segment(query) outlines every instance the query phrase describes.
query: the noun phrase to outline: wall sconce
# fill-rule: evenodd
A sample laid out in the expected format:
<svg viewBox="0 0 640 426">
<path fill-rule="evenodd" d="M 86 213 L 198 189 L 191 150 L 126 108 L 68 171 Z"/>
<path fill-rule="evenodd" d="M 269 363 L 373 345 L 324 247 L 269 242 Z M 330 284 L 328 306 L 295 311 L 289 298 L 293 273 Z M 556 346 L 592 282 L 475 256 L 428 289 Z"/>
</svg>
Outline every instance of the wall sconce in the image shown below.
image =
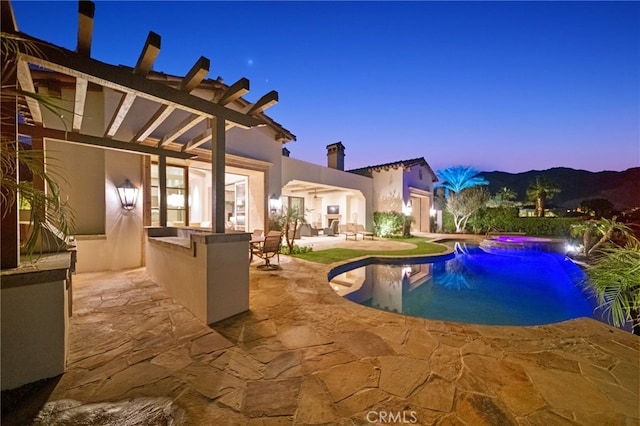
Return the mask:
<svg viewBox="0 0 640 426">
<path fill-rule="evenodd" d="M 275 213 L 280 210 L 282 206 L 282 202 L 281 199 L 274 194 L 272 194 L 270 198 L 269 203 L 271 213 Z"/>
<path fill-rule="evenodd" d="M 407 200 L 409 201 L 405 204 L 403 204 L 403 206 L 402 211 L 404 215 L 411 215 L 412 211 L 412 202 L 411 200 Z"/>
<path fill-rule="evenodd" d="M 136 204 L 138 193 L 138 188 L 132 184 L 130 180 L 126 179 L 124 183 L 116 187 L 118 191 L 123 210 L 133 210 Z"/>
</svg>

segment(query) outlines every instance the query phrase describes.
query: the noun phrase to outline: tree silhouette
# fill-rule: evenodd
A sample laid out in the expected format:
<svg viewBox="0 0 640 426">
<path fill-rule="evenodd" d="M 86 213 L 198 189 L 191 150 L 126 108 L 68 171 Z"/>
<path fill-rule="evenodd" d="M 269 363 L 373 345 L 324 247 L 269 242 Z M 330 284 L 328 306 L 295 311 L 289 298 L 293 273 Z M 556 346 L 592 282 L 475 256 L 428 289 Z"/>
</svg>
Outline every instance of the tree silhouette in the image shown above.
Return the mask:
<svg viewBox="0 0 640 426">
<path fill-rule="evenodd" d="M 535 202 L 535 213 L 537 217 L 544 217 L 544 208 L 546 201 L 552 198 L 560 192 L 560 188 L 553 183 L 539 177 L 536 177 L 535 181 L 531 183 L 527 191 L 527 198 Z"/>
<path fill-rule="evenodd" d="M 463 166 L 459 165 L 436 171 L 436 174 L 441 181 L 435 187 L 443 187 L 446 189 L 445 193 L 445 197 L 449 197 L 449 191 L 456 193 L 458 193 L 464 189 L 476 186 L 488 185 L 489 183 L 485 178 L 479 175 L 480 172 L 470 166 Z"/>
</svg>

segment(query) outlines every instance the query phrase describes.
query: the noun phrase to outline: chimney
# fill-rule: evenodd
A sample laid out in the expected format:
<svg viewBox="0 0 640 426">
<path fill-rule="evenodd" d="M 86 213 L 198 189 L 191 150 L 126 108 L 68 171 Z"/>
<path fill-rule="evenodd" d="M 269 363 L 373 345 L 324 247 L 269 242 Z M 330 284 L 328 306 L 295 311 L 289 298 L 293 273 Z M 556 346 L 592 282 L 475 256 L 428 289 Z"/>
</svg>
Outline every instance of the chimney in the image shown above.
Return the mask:
<svg viewBox="0 0 640 426">
<path fill-rule="evenodd" d="M 286 149 L 288 148 L 283 147 L 282 150 L 282 156 L 289 157 L 290 155 L 290 150 Z"/>
<path fill-rule="evenodd" d="M 337 142 L 326 146 L 327 152 L 328 167 L 344 171 L 344 155 L 345 147 L 341 142 Z"/>
</svg>

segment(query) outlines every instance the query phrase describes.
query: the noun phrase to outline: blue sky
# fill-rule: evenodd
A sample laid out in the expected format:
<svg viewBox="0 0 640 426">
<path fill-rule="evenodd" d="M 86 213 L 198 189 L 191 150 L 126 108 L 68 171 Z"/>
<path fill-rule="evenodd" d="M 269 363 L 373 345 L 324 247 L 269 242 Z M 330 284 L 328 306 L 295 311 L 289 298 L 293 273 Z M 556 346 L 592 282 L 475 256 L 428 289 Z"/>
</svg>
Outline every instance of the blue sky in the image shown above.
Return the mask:
<svg viewBox="0 0 640 426">
<path fill-rule="evenodd" d="M 211 59 L 210 79 L 221 75 L 228 85 L 245 76 L 251 80 L 251 92 L 245 97 L 252 102 L 270 90 L 278 90 L 281 102 L 267 111 L 269 115 L 297 135 L 298 141 L 288 144 L 292 157 L 325 165 L 325 145 L 341 140 L 346 147 L 346 169 L 424 156 L 435 170 L 462 163 L 486 171 L 498 170 L 516 172 L 562 166 L 594 171 L 623 169 L 640 166 L 640 2 L 245 2 L 97 1 L 92 56 L 103 62 L 134 66 L 149 30 L 162 35 L 162 46 L 154 70 L 183 76 L 201 55 Z M 76 1 L 50 2 L 13 1 L 19 30 L 70 49 L 76 49 L 77 5 Z"/>
</svg>

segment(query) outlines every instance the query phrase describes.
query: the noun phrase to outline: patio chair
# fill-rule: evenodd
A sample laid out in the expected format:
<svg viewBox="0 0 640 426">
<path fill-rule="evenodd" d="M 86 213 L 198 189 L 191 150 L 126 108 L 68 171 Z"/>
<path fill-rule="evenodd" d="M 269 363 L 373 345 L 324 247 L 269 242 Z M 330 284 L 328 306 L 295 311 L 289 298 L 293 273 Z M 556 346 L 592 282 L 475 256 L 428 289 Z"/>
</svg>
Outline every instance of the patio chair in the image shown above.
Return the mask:
<svg viewBox="0 0 640 426">
<path fill-rule="evenodd" d="M 253 261 L 253 250 L 259 248 L 259 247 L 264 240 L 264 231 L 261 229 L 255 229 L 252 233 L 250 240 L 250 261 Z"/>
<path fill-rule="evenodd" d="M 362 235 L 363 241 L 366 237 L 370 237 L 371 241 L 372 240 L 374 239 L 374 233 L 370 231 L 366 231 L 366 230 L 362 224 L 358 224 L 357 227 L 356 234 L 361 235 Z"/>
<path fill-rule="evenodd" d="M 309 224 L 301 224 L 299 230 L 300 228 L 300 235 L 304 237 L 307 237 L 318 236 L 320 231 Z"/>
<path fill-rule="evenodd" d="M 253 247 L 251 252 L 252 256 L 255 255 L 265 260 L 264 264 L 258 266 L 258 269 L 264 269 L 273 270 L 279 268 L 279 255 L 281 250 L 282 240 L 282 233 L 279 231 L 270 231 L 264 239 L 264 240 L 260 245 Z M 271 265 L 271 259 L 276 256 L 278 257 L 278 265 Z"/>
<path fill-rule="evenodd" d="M 329 227 L 325 228 L 324 227 L 323 234 L 325 235 L 332 236 L 336 236 L 339 232 L 339 221 L 334 219 L 330 223 Z"/>
<path fill-rule="evenodd" d="M 262 239 L 264 232 L 262 229 L 255 229 L 252 233 L 251 237 L 251 241 L 256 241 Z"/>
<path fill-rule="evenodd" d="M 339 225 L 340 231 L 340 233 L 345 235 L 345 240 L 352 238 L 357 241 L 357 233 L 352 230 L 348 225 Z"/>
</svg>

